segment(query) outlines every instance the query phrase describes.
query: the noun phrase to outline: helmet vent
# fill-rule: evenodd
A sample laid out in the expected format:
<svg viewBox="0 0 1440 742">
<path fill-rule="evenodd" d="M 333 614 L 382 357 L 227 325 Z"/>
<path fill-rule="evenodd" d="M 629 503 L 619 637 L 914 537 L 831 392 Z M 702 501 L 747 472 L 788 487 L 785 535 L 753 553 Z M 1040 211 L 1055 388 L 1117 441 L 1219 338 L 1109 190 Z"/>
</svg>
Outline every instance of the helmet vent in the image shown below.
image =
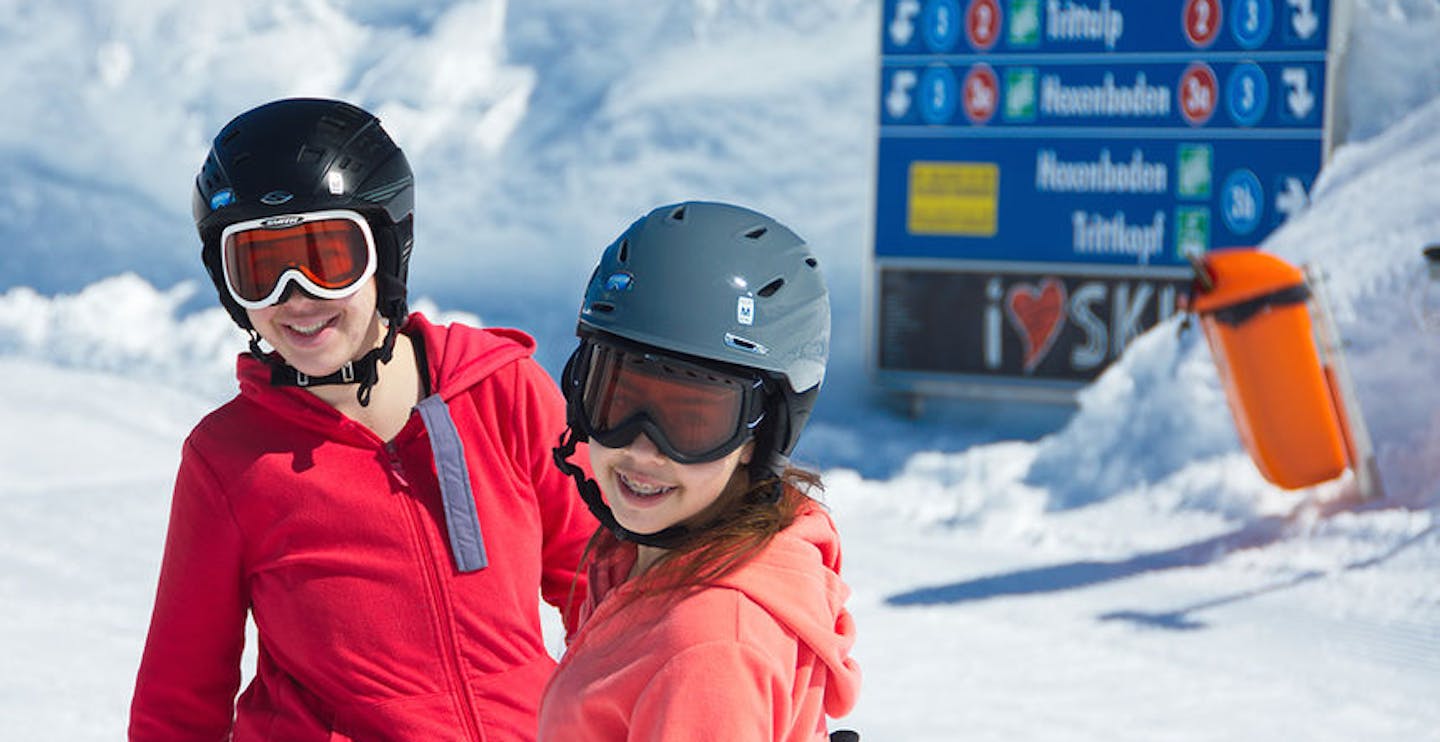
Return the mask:
<svg viewBox="0 0 1440 742">
<path fill-rule="evenodd" d="M 589 306 L 589 311 L 604 313 L 608 314 L 616 310 L 613 304 L 606 302 L 594 302 Z"/>
<path fill-rule="evenodd" d="M 669 218 L 674 221 L 683 222 L 686 217 L 686 207 L 682 205 L 670 213 Z"/>
<path fill-rule="evenodd" d="M 727 332 L 724 337 L 724 343 L 728 346 L 749 353 L 760 355 L 768 355 L 769 349 L 764 345 L 742 337 Z"/>
<path fill-rule="evenodd" d="M 805 263 L 811 268 L 815 268 L 818 266 L 818 262 L 815 258 L 811 257 L 805 259 Z"/>
<path fill-rule="evenodd" d="M 309 165 L 319 162 L 324 154 L 324 149 L 306 145 L 301 147 L 300 151 L 297 156 L 297 162 Z"/>
<path fill-rule="evenodd" d="M 625 263 L 628 262 L 628 254 L 629 246 L 628 239 L 623 239 L 620 244 L 617 256 L 617 260 L 621 263 Z"/>
<path fill-rule="evenodd" d="M 745 237 L 752 240 L 757 240 L 762 237 L 768 232 L 768 228 L 764 226 L 757 226 L 744 233 Z"/>
<path fill-rule="evenodd" d="M 785 284 L 785 279 L 781 277 L 773 280 L 757 291 L 758 295 L 763 298 L 768 298 L 777 292 Z"/>
<path fill-rule="evenodd" d="M 336 134 L 344 132 L 348 127 L 347 122 L 336 116 L 326 115 L 319 118 L 316 124 L 316 129 L 330 129 Z"/>
</svg>

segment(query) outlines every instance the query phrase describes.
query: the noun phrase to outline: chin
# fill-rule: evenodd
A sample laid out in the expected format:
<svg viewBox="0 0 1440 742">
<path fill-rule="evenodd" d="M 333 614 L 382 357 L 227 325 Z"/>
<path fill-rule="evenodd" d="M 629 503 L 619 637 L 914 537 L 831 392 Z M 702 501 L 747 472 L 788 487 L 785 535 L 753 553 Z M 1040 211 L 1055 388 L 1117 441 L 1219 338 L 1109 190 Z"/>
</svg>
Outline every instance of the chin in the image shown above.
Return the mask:
<svg viewBox="0 0 1440 742">
<path fill-rule="evenodd" d="M 286 362 L 298 371 L 312 377 L 323 377 L 339 371 L 347 361 L 333 361 L 313 359 L 303 359 L 298 363 L 291 361 L 287 357 Z"/>
<path fill-rule="evenodd" d="M 620 525 L 631 532 L 643 535 L 652 535 L 664 530 L 667 526 L 664 524 L 657 524 L 647 519 L 643 520 L 639 520 L 625 517 L 617 513 L 616 520 Z"/>
</svg>

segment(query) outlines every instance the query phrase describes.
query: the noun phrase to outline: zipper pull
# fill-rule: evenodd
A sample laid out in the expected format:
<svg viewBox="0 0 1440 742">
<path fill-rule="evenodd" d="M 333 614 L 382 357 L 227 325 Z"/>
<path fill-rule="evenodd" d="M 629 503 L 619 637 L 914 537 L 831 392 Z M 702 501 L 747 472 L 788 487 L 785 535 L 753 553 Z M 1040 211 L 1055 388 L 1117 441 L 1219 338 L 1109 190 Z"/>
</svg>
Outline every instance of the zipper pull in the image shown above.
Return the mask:
<svg viewBox="0 0 1440 742">
<path fill-rule="evenodd" d="M 410 487 L 408 480 L 405 473 L 405 467 L 399 455 L 398 448 L 393 440 L 384 444 L 384 449 L 387 455 L 390 472 L 400 486 L 407 489 Z"/>
</svg>

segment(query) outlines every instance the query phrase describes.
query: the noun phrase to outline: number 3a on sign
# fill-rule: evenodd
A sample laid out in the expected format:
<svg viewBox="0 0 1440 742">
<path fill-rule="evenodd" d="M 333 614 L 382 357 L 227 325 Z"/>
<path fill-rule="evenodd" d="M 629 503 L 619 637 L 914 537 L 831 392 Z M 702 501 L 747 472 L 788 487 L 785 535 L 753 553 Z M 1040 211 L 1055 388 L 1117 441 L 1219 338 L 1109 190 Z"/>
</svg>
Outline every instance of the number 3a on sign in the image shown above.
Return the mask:
<svg viewBox="0 0 1440 742">
<path fill-rule="evenodd" d="M 1185 120 L 1193 126 L 1201 126 L 1209 120 L 1214 112 L 1218 95 L 1218 82 L 1214 72 L 1206 63 L 1198 62 L 1189 66 L 1182 75 L 1179 86 L 1180 111 Z"/>
</svg>

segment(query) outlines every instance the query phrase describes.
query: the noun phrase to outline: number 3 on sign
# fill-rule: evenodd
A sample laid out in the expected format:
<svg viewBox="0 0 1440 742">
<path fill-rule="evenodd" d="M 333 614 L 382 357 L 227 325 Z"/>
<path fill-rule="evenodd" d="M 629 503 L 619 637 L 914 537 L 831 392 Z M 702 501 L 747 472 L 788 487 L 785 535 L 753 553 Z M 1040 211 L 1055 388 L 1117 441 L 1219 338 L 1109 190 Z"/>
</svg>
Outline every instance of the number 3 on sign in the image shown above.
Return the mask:
<svg viewBox="0 0 1440 742">
<path fill-rule="evenodd" d="M 1273 12 L 1271 0 L 1244 0 L 1236 7 L 1231 23 L 1231 32 L 1238 44 L 1247 49 L 1255 49 L 1263 45 L 1272 30 L 1273 22 Z"/>
</svg>

